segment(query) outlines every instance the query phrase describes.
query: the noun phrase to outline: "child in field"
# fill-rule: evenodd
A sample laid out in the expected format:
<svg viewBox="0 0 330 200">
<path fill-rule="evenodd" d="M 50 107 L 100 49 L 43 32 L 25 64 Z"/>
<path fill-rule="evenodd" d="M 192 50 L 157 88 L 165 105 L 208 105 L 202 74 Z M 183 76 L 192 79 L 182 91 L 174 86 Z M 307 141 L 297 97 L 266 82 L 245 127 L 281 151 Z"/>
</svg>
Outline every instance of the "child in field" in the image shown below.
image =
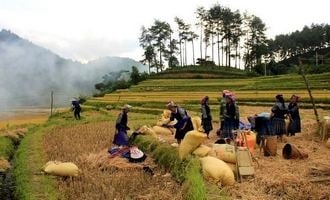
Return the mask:
<svg viewBox="0 0 330 200">
<path fill-rule="evenodd" d="M 171 114 L 170 121 L 174 121 L 175 118 L 177 121 L 177 123 L 175 125 L 171 126 L 172 125 L 167 125 L 168 127 L 172 127 L 176 128 L 176 132 L 175 137 L 177 140 L 177 141 L 179 145 L 187 132 L 193 130 L 193 127 L 191 119 L 187 112 L 182 108 L 178 106 L 172 101 L 171 101 L 167 104 L 167 108 L 171 111 Z"/>
<path fill-rule="evenodd" d="M 120 146 L 128 146 L 128 142 L 127 131 L 131 129 L 127 126 L 128 122 L 128 117 L 127 113 L 130 111 L 128 110 L 132 107 L 129 105 L 124 105 L 126 106 L 122 107 L 122 111 L 119 115 L 116 122 L 116 132 L 114 136 L 113 143 L 114 144 Z"/>
<path fill-rule="evenodd" d="M 209 132 L 213 129 L 212 124 L 212 118 L 210 108 L 208 104 L 209 98 L 208 96 L 205 96 L 201 101 L 202 122 L 202 126 L 204 130 L 207 135 L 208 139 L 209 137 Z"/>
<path fill-rule="evenodd" d="M 272 108 L 271 111 L 272 112 L 271 116 L 271 120 L 273 128 L 274 134 L 276 134 L 279 140 L 282 141 L 283 135 L 284 134 L 286 134 L 285 118 L 288 113 L 288 110 L 284 102 L 284 100 L 283 95 L 280 94 L 275 96 L 276 102 Z"/>
<path fill-rule="evenodd" d="M 292 95 L 290 102 L 288 106 L 288 111 L 290 122 L 289 121 L 288 132 L 288 136 L 295 136 L 295 133 L 297 133 L 301 132 L 301 121 L 299 113 L 299 109 L 298 105 L 299 97 L 295 95 Z"/>
</svg>

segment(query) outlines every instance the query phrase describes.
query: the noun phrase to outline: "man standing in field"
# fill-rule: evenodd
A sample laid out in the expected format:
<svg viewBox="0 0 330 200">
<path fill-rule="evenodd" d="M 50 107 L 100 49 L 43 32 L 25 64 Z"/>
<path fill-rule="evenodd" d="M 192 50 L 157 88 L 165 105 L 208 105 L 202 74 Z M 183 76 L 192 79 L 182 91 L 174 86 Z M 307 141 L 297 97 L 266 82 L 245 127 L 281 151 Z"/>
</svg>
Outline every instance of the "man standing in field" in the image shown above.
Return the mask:
<svg viewBox="0 0 330 200">
<path fill-rule="evenodd" d="M 72 101 L 72 109 L 74 112 L 74 116 L 76 120 L 80 120 L 80 116 L 81 108 L 79 101 L 80 100 L 75 99 L 73 100 Z"/>
</svg>

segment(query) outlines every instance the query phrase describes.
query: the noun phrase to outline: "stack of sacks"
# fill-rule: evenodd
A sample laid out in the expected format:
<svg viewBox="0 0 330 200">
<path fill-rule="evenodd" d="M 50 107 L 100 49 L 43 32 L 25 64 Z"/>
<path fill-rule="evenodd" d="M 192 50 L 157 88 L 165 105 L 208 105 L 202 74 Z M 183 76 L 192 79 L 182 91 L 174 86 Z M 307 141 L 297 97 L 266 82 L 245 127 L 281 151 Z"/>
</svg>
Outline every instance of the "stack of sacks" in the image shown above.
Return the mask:
<svg viewBox="0 0 330 200">
<path fill-rule="evenodd" d="M 77 166 L 74 163 L 70 162 L 48 161 L 46 164 L 43 168 L 44 168 L 43 170 L 48 174 L 59 176 L 68 176 L 72 177 L 73 176 L 75 177 L 79 175 L 79 170 Z"/>
<path fill-rule="evenodd" d="M 235 182 L 234 174 L 230 167 L 224 162 L 221 160 L 220 160 L 217 158 L 209 156 L 207 156 L 200 159 L 201 160 L 203 175 L 207 178 L 212 178 L 220 182 L 221 182 L 221 184 L 225 186 L 228 185 L 233 185 Z"/>
<path fill-rule="evenodd" d="M 201 131 L 199 132 L 204 132 L 204 130 L 202 126 L 202 121 L 200 117 L 196 116 L 194 117 L 191 118 L 191 119 L 193 126 L 194 130 Z"/>
<path fill-rule="evenodd" d="M 235 148 L 233 145 L 225 144 L 213 144 L 211 149 L 207 156 L 209 156 L 217 158 L 223 161 L 231 168 L 233 172 L 236 172 L 236 153 Z"/>
<path fill-rule="evenodd" d="M 148 125 L 146 125 L 142 126 L 139 130 L 140 134 L 143 135 L 147 135 L 157 138 L 157 134 L 155 132 L 152 128 L 147 126 Z"/>
<path fill-rule="evenodd" d="M 195 130 L 194 130 L 187 132 L 181 143 L 179 147 L 179 156 L 182 161 L 184 159 L 191 153 L 204 142 L 207 138 L 206 134 L 203 133 Z"/>
</svg>

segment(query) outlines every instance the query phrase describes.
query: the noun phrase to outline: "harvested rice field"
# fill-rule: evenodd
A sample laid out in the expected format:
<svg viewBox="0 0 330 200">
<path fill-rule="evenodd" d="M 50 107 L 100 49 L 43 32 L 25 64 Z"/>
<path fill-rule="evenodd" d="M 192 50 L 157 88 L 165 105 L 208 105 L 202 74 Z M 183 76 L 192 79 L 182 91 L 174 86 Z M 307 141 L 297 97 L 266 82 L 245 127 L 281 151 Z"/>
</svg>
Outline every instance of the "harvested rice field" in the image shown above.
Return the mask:
<svg viewBox="0 0 330 200">
<path fill-rule="evenodd" d="M 83 172 L 79 177 L 72 179 L 63 179 L 57 178 L 58 188 L 63 195 L 63 199 L 130 199 L 183 199 L 183 187 L 171 179 L 171 176 L 156 165 L 150 157 L 142 164 L 131 164 L 123 158 L 114 158 L 110 160 L 107 156 L 107 150 L 111 145 L 114 131 L 113 122 L 102 122 L 98 123 L 93 123 L 61 128 L 55 128 L 48 133 L 44 139 L 44 147 L 49 160 L 53 160 L 68 161 L 76 163 Z M 153 173 L 143 171 L 143 167 L 148 167 L 152 169 Z"/>
<path fill-rule="evenodd" d="M 91 123 L 67 127 L 58 127 L 51 130 L 44 138 L 44 147 L 49 160 L 71 161 L 77 164 L 83 172 L 80 177 L 72 179 L 57 179 L 58 187 L 63 195 L 63 199 L 178 199 L 183 199 L 184 190 L 182 186 L 174 181 L 165 171 L 156 165 L 150 157 L 142 164 L 130 164 L 123 158 L 116 158 L 110 161 L 107 157 L 107 150 L 111 143 L 114 131 L 114 121 Z M 315 135 L 316 124 L 313 118 L 313 110 L 301 109 L 303 120 L 302 132 L 294 137 L 285 137 L 283 142 L 278 144 L 277 157 L 264 157 L 257 148 L 254 155 L 258 162 L 254 162 L 256 173 L 255 177 L 244 178 L 242 183 L 237 183 L 233 186 L 221 188 L 227 195 L 229 199 L 258 199 L 262 200 L 271 199 L 329 199 L 330 193 L 330 185 L 326 182 L 315 182 L 319 178 L 311 173 L 311 168 L 329 165 L 330 152 Z M 286 141 L 307 152 L 310 157 L 305 160 L 285 160 L 282 156 L 282 149 Z M 155 125 L 157 118 L 153 115 L 149 115 L 137 113 L 129 113 L 130 124 L 137 128 L 140 124 Z M 269 107 L 260 107 L 240 106 L 241 118 L 245 120 L 247 116 L 257 113 L 267 111 Z M 175 142 L 173 135 L 161 135 L 161 139 L 170 144 Z M 217 138 L 214 129 L 210 138 L 205 144 L 214 143 Z M 144 172 L 143 167 L 149 166 L 153 171 L 154 175 Z M 318 110 L 322 116 L 329 113 L 325 110 Z M 118 111 L 110 111 L 110 115 L 116 116 Z M 219 126 L 215 122 L 213 127 Z"/>
</svg>

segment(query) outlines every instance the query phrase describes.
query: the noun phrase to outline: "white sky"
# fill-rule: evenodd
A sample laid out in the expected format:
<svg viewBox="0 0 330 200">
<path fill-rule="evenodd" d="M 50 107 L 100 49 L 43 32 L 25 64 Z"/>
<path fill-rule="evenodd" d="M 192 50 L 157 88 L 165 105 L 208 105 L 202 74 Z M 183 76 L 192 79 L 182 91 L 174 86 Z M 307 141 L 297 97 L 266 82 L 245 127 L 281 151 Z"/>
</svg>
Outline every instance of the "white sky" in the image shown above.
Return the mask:
<svg viewBox="0 0 330 200">
<path fill-rule="evenodd" d="M 105 56 L 119 56 L 130 57 L 137 60 L 141 59 L 142 51 L 138 43 L 138 38 L 140 34 L 140 29 L 142 25 L 148 26 L 156 19 L 165 20 L 173 24 L 173 19 L 176 15 L 189 23 L 196 22 L 194 12 L 198 6 L 203 6 L 207 8 L 218 2 L 222 5 L 228 6 L 234 10 L 238 9 L 258 16 L 266 23 L 268 36 L 273 37 L 278 34 L 291 32 L 313 23 L 330 23 L 330 17 L 329 13 L 330 1 L 326 0 L 226 0 L 219 1 L 212 0 L 0 0 L 0 28 L 9 29 L 21 36 L 58 54 L 66 58 L 82 61 L 90 60 Z"/>
</svg>

